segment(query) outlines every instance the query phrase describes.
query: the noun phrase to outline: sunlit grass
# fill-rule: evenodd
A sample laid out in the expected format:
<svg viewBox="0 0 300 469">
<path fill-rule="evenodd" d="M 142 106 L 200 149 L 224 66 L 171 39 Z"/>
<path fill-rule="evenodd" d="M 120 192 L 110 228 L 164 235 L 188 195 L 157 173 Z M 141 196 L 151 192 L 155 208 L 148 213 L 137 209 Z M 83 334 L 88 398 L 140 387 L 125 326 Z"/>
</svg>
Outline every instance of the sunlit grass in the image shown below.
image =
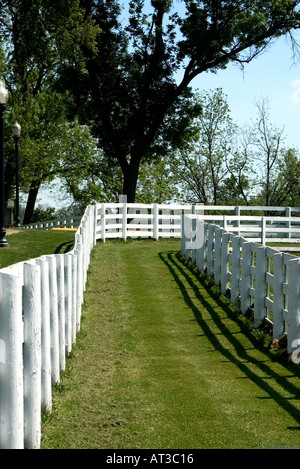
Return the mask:
<svg viewBox="0 0 300 469">
<path fill-rule="evenodd" d="M 10 234 L 6 236 L 9 246 L 10 247 L 0 248 L 0 268 L 3 268 L 9 265 L 26 260 L 35 258 L 45 254 L 63 253 L 73 248 L 74 240 L 74 233 L 69 231 L 23 230 L 25 229 L 16 230 L 9 230 Z"/>
<path fill-rule="evenodd" d="M 247 330 L 236 309 L 189 264 L 181 258 L 179 240 L 138 241 L 98 243 L 93 250 L 83 313 L 82 329 L 62 380 L 54 393 L 54 409 L 52 414 L 43 420 L 42 447 L 55 449 L 132 448 L 174 448 L 250 448 L 299 446 L 300 424 L 300 394 L 299 369 L 294 365 L 276 362 L 269 350 L 263 348 L 255 336 Z"/>
</svg>

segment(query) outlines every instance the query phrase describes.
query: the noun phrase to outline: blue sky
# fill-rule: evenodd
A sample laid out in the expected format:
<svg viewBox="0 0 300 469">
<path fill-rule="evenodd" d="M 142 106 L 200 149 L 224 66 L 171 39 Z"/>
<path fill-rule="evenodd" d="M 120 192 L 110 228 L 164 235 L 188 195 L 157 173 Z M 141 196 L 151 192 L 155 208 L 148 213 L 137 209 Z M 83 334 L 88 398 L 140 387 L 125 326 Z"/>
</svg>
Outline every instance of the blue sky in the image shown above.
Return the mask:
<svg viewBox="0 0 300 469">
<path fill-rule="evenodd" d="M 208 73 L 199 75 L 192 83 L 192 88 L 209 91 L 221 87 L 227 98 L 233 120 L 238 124 L 250 123 L 250 119 L 255 119 L 256 114 L 255 101 L 261 97 L 268 98 L 270 109 L 270 122 L 281 130 L 283 127 L 287 146 L 299 148 L 300 154 L 300 60 L 298 65 L 293 65 L 291 43 L 285 36 L 276 40 L 269 48 L 250 63 L 246 64 L 243 73 L 237 65 L 231 65 L 225 70 L 220 70 L 218 74 Z M 171 13 L 184 11 L 183 0 L 173 0 Z M 129 0 L 122 0 L 124 18 L 126 18 Z M 145 11 L 152 14 L 153 11 L 149 4 L 150 0 L 145 0 Z M 300 42 L 300 34 L 294 33 L 294 37 Z"/>
<path fill-rule="evenodd" d="M 256 114 L 255 101 L 261 97 L 269 99 L 270 122 L 280 129 L 284 128 L 285 142 L 287 146 L 300 148 L 300 64 L 293 65 L 291 45 L 285 38 L 280 38 L 265 52 L 248 64 L 246 64 L 243 73 L 237 65 L 230 65 L 226 70 L 222 70 L 217 74 L 208 73 L 198 76 L 192 83 L 193 88 L 207 91 L 217 88 L 222 88 L 227 99 L 233 120 L 238 124 L 250 123 L 250 119 L 255 119 Z"/>
</svg>

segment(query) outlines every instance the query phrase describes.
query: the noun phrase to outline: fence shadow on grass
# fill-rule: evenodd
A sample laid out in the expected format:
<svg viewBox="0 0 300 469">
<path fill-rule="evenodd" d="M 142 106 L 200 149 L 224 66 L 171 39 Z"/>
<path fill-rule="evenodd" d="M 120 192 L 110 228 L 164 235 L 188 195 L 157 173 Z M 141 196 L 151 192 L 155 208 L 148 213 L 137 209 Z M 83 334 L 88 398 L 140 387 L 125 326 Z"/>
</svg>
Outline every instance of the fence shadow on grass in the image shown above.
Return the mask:
<svg viewBox="0 0 300 469">
<path fill-rule="evenodd" d="M 223 354 L 224 358 L 234 364 L 242 371 L 246 378 L 250 379 L 266 393 L 268 397 L 262 397 L 262 399 L 272 399 L 286 411 L 295 421 L 296 425 L 292 427 L 288 427 L 289 430 L 300 430 L 300 410 L 291 401 L 300 399 L 300 379 L 297 387 L 287 379 L 300 374 L 297 365 L 278 363 L 278 366 L 282 366 L 292 372 L 289 376 L 282 376 L 269 365 L 272 360 L 271 353 L 267 350 L 262 350 L 262 347 L 258 340 L 250 333 L 245 330 L 243 332 L 251 342 L 254 348 L 260 348 L 261 353 L 266 357 L 262 360 L 256 359 L 249 354 L 247 350 L 229 329 L 215 310 L 216 307 L 220 307 L 226 314 L 226 316 L 235 321 L 241 326 L 239 319 L 233 313 L 229 305 L 224 301 L 214 292 L 210 290 L 205 282 L 205 278 L 197 273 L 194 266 L 187 262 L 183 257 L 180 252 L 173 251 L 159 253 L 160 258 L 168 268 L 179 288 L 186 304 L 192 311 L 196 320 L 211 343 L 215 348 Z M 198 306 L 195 304 L 191 294 L 197 298 L 210 315 L 211 319 L 218 328 L 220 332 L 216 334 L 209 325 L 210 321 L 205 320 Z M 231 343 L 234 348 L 236 355 L 222 345 L 221 341 L 217 338 L 221 334 Z M 283 389 L 285 393 L 289 393 L 292 397 L 285 397 L 276 389 L 272 385 L 272 380 Z M 205 294 L 210 296 L 210 302 L 205 298 L 201 291 L 205 288 Z M 259 376 L 259 372 L 266 373 L 268 380 Z M 254 364 L 258 373 L 252 370 Z M 188 290 L 184 284 L 188 284 Z"/>
<path fill-rule="evenodd" d="M 70 241 L 65 242 L 59 245 L 55 250 L 55 254 L 65 254 L 69 252 L 73 249 L 74 245 L 74 240 L 70 240 Z"/>
</svg>

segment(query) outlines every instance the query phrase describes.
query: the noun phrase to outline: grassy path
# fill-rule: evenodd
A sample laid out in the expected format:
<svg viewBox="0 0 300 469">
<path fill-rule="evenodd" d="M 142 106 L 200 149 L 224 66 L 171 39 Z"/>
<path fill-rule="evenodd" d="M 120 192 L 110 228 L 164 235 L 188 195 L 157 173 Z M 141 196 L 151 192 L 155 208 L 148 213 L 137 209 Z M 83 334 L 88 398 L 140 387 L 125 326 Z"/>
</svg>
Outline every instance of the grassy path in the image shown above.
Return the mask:
<svg viewBox="0 0 300 469">
<path fill-rule="evenodd" d="M 300 388 L 299 369 L 295 366 L 287 367 L 273 361 L 267 351 L 259 351 L 252 335 L 242 331 L 242 322 L 236 319 L 232 309 L 196 275 L 182 260 L 179 252 L 180 244 L 177 240 L 156 241 L 147 240 L 127 242 L 109 242 L 97 245 L 93 252 L 85 301 L 82 326 L 73 355 L 68 361 L 68 369 L 54 395 L 54 412 L 44 420 L 42 448 L 107 448 L 122 449 L 126 448 L 149 449 L 300 447 Z"/>
</svg>

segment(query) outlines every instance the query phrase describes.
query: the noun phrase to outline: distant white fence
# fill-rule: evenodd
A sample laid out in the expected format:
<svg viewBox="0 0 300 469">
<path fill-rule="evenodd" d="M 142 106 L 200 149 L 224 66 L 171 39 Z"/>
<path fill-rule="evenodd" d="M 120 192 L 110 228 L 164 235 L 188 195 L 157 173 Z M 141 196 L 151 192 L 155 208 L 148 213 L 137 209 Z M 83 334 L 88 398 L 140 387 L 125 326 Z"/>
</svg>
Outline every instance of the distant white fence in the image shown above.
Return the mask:
<svg viewBox="0 0 300 469">
<path fill-rule="evenodd" d="M 285 244 L 284 249 L 286 252 L 287 250 L 296 251 L 300 250 L 300 218 L 288 216 L 282 217 L 271 216 L 229 215 L 202 215 L 201 216 L 203 221 L 209 222 L 215 224 L 232 233 L 244 237 L 249 241 L 259 242 L 264 245 L 268 243 L 281 243 Z M 299 246 L 286 246 L 289 244 L 296 244 L 299 243 Z"/>
<path fill-rule="evenodd" d="M 129 237 L 132 238 L 152 238 L 157 239 L 160 237 L 170 237 L 181 238 L 181 219 L 182 213 L 192 213 L 192 205 L 166 204 L 141 204 L 119 203 L 104 203 L 96 205 L 96 213 L 95 217 L 97 221 L 95 238 L 104 241 L 107 239 L 118 238 L 125 240 Z"/>
<path fill-rule="evenodd" d="M 77 228 L 80 224 L 82 217 L 78 216 L 80 217 L 73 217 L 57 219 L 50 220 L 42 222 L 40 221 L 34 223 L 23 225 L 22 224 L 22 228 L 29 229 L 52 230 L 50 229 L 57 228 Z"/>
<path fill-rule="evenodd" d="M 235 206 L 214 206 L 185 204 L 142 204 L 120 203 L 102 203 L 94 206 L 96 223 L 95 228 L 95 239 L 105 241 L 106 239 L 119 238 L 125 240 L 129 238 L 151 238 L 170 237 L 181 238 L 181 214 L 194 214 L 201 215 L 204 221 L 219 225 L 226 230 L 246 238 L 250 241 L 255 241 L 264 244 L 272 242 L 285 243 L 284 251 L 300 249 L 300 207 Z M 23 226 L 27 229 L 42 229 L 73 228 L 77 227 L 80 221 L 79 216 L 74 218 L 46 221 Z M 295 244 L 299 243 L 299 247 L 287 247 L 291 243 Z"/>
<path fill-rule="evenodd" d="M 214 278 L 214 283 L 219 284 L 223 294 L 230 293 L 230 299 L 233 304 L 240 299 L 242 314 L 246 313 L 249 307 L 253 307 L 254 313 L 254 326 L 258 327 L 266 318 L 273 323 L 273 338 L 278 338 L 283 334 L 287 334 L 288 353 L 294 353 L 300 347 L 300 258 L 248 240 L 242 237 L 229 232 L 218 226 L 204 221 L 202 216 L 186 215 L 183 219 L 181 250 L 186 259 L 191 259 L 200 271 L 204 271 L 210 276 Z"/>
<path fill-rule="evenodd" d="M 41 436 L 41 413 L 50 412 L 52 407 L 52 387 L 60 381 L 60 372 L 65 369 L 65 358 L 69 355 L 76 340 L 76 335 L 80 327 L 82 303 L 90 257 L 91 250 L 96 241 L 94 236 L 95 230 L 94 207 L 88 206 L 75 235 L 74 249 L 70 253 L 45 256 L 16 264 L 0 270 L 0 449 L 8 449 L 39 448 Z"/>
<path fill-rule="evenodd" d="M 181 237 L 181 214 L 197 214 L 202 216 L 203 220 L 219 225 L 227 230 L 246 237 L 251 240 L 260 242 L 264 245 L 268 242 L 300 243 L 300 216 L 291 216 L 300 214 L 300 208 L 229 206 L 214 206 L 167 204 L 153 204 L 103 203 L 95 206 L 97 223 L 95 237 L 104 241 L 110 238 L 120 238 L 124 240 L 128 238 L 146 237 L 157 239 L 161 237 Z M 265 216 L 260 213 L 273 212 L 282 214 L 284 216 Z M 250 212 L 250 215 L 240 215 L 245 212 Z M 256 212 L 261 215 L 252 215 Z"/>
</svg>

